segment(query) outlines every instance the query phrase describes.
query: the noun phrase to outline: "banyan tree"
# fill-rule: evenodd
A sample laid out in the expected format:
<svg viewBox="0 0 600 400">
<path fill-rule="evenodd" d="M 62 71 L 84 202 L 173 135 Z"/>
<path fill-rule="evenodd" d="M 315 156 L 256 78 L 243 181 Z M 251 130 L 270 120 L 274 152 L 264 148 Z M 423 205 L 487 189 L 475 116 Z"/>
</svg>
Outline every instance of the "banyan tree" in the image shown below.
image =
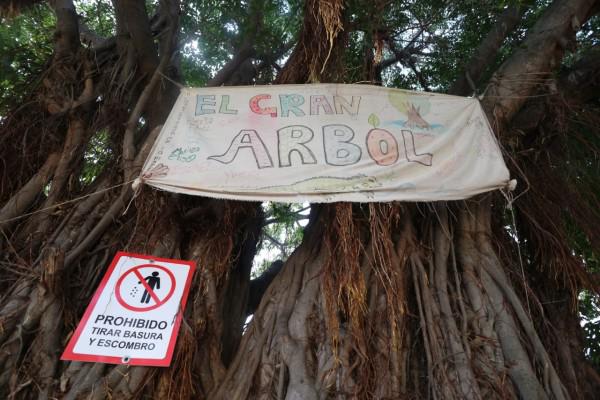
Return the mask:
<svg viewBox="0 0 600 400">
<path fill-rule="evenodd" d="M 599 2 L 594 0 L 515 1 L 258 0 L 234 1 L 122 0 L 89 2 L 68 0 L 28 1 L 2 0 L 0 36 L 0 386 L 0 397 L 11 399 L 466 399 L 584 399 L 600 394 L 600 376 L 581 322 L 579 301 L 596 296 L 600 234 L 599 148 L 600 106 Z M 169 193 L 142 186 L 138 193 L 131 187 L 182 87 L 319 83 L 368 84 L 477 97 L 502 148 L 504 159 L 518 187 L 511 192 L 492 191 L 463 201 L 313 204 L 296 248 L 257 277 L 250 275 L 257 251 L 267 239 L 266 227 L 287 218 L 273 218 L 264 204 Z M 114 254 L 119 250 L 194 261 L 197 266 L 171 366 L 163 368 L 67 361 L 59 359 Z"/>
</svg>

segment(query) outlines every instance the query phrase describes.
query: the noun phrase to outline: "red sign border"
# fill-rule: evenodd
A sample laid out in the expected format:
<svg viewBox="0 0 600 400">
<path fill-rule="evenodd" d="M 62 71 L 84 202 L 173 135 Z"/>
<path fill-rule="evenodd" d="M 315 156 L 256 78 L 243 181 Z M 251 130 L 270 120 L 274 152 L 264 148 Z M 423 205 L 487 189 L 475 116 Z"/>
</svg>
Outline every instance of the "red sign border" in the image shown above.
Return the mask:
<svg viewBox="0 0 600 400">
<path fill-rule="evenodd" d="M 118 251 L 112 261 L 108 269 L 98 287 L 83 316 L 68 343 L 61 357 L 63 361 L 68 360 L 109 363 L 112 364 L 150 366 L 166 367 L 170 366 L 179 330 L 182 320 L 192 280 L 196 267 L 195 262 L 191 261 L 163 258 L 127 252 Z M 98 301 L 121 257 L 133 257 L 151 261 L 166 262 L 186 265 L 190 267 L 180 302 L 179 312 L 173 325 L 170 341 L 167 348 L 167 353 L 163 359 L 131 358 L 126 364 L 121 357 L 95 355 L 73 352 L 74 346 L 78 341 Z"/>
</svg>

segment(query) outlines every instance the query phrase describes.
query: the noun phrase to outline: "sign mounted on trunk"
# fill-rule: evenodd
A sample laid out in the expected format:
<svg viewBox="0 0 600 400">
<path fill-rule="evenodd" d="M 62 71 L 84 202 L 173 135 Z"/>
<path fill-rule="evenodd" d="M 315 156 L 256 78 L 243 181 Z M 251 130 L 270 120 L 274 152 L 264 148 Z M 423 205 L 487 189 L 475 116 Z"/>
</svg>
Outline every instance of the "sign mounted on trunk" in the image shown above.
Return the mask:
<svg viewBox="0 0 600 400">
<path fill-rule="evenodd" d="M 238 87 L 194 88 L 183 89 L 142 170 L 139 181 L 164 190 L 220 198 L 267 201 L 311 201 L 316 202 L 355 201 L 359 202 L 404 200 L 425 201 L 462 199 L 508 185 L 509 174 L 487 119 L 477 99 L 362 85 L 320 84 L 316 85 L 285 85 Z"/>
<path fill-rule="evenodd" d="M 108 363 L 153 366 L 166 366 L 170 364 L 189 289 L 195 266 L 193 262 L 160 258 L 123 252 L 118 252 L 102 280 L 61 358 L 67 360 L 104 362 Z"/>
</svg>

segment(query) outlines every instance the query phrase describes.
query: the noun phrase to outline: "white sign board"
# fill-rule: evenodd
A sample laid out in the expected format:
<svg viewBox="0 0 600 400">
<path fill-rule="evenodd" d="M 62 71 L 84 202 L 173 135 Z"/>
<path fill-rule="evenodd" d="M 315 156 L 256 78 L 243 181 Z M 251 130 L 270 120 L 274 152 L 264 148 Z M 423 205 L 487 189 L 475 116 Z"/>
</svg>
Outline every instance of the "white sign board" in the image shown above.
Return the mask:
<svg viewBox="0 0 600 400">
<path fill-rule="evenodd" d="M 508 185 L 509 174 L 491 128 L 477 99 L 364 85 L 318 84 L 197 88 L 183 89 L 141 172 L 140 181 L 163 190 L 220 198 L 266 201 L 317 202 L 350 201 L 360 202 L 405 200 L 410 201 L 428 201 L 461 199 Z"/>
<path fill-rule="evenodd" d="M 155 366 L 166 366 L 170 364 L 189 289 L 195 266 L 193 262 L 167 259 L 122 252 L 118 252 L 105 275 L 61 358 L 65 360 L 90 361 L 119 364 Z"/>
</svg>

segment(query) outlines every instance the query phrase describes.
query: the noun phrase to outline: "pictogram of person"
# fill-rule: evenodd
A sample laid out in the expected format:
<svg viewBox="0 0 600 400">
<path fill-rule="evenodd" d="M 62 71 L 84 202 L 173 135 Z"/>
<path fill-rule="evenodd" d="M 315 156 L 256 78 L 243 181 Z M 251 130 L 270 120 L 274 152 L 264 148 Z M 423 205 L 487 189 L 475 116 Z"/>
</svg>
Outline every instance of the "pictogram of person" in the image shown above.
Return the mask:
<svg viewBox="0 0 600 400">
<path fill-rule="evenodd" d="M 151 275 L 144 278 L 147 282 L 150 289 L 152 290 L 156 289 L 160 289 L 160 280 L 159 276 L 158 278 L 159 272 L 154 271 Z M 146 304 L 150 302 L 151 296 L 147 289 L 145 290 L 143 294 L 141 299 L 141 303 L 145 303 Z M 141 281 L 139 281 L 138 284 L 141 284 Z"/>
</svg>

